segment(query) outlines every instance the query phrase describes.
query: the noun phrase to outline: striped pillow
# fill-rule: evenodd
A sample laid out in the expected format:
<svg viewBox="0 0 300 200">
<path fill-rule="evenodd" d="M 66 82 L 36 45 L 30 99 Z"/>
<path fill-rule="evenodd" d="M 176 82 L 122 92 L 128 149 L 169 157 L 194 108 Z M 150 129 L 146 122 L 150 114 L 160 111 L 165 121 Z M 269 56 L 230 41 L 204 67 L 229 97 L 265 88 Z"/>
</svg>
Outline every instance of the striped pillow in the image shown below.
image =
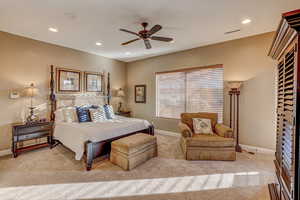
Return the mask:
<svg viewBox="0 0 300 200">
<path fill-rule="evenodd" d="M 106 104 L 105 106 L 104 104 L 104 108 L 106 115 L 107 119 L 114 119 L 115 117 L 114 110 L 113 112 L 113 107 L 110 105 Z"/>
<path fill-rule="evenodd" d="M 106 120 L 107 120 L 104 108 L 102 107 L 100 107 L 96 109 L 89 109 L 92 122 L 102 122 Z"/>
</svg>

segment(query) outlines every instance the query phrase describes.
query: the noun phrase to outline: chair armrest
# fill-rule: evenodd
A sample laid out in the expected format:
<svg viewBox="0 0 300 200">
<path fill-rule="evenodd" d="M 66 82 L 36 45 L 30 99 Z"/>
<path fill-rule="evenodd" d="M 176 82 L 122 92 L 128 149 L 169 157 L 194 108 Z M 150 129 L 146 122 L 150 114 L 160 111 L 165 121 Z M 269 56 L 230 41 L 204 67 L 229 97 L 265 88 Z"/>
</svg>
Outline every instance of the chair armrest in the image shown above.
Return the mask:
<svg viewBox="0 0 300 200">
<path fill-rule="evenodd" d="M 233 129 L 232 129 L 229 127 L 223 124 L 216 124 L 215 129 L 216 133 L 220 136 L 227 138 L 234 138 Z"/>
<path fill-rule="evenodd" d="M 178 127 L 182 135 L 182 137 L 186 138 L 188 137 L 192 137 L 193 133 L 189 127 L 187 127 L 189 126 L 181 122 L 179 122 Z"/>
</svg>

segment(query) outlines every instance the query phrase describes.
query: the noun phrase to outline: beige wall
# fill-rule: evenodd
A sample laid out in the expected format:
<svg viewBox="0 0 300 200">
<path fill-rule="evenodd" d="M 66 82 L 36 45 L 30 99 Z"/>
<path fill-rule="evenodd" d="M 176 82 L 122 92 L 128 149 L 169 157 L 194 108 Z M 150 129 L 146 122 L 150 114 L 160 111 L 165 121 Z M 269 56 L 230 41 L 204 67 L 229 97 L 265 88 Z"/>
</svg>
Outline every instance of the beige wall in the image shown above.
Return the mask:
<svg viewBox="0 0 300 200">
<path fill-rule="evenodd" d="M 132 109 L 134 116 L 144 118 L 154 122 L 156 128 L 171 131 L 177 131 L 178 120 L 166 119 L 159 119 L 155 117 L 155 72 L 176 69 L 217 64 L 224 64 L 224 80 L 244 80 L 240 102 L 241 110 L 240 123 L 241 143 L 245 144 L 274 149 L 275 145 L 275 85 L 275 62 L 266 56 L 273 37 L 273 33 L 265 34 L 185 51 L 128 63 L 126 72 L 125 63 L 79 51 L 0 32 L 0 105 L 1 109 L 0 116 L 0 150 L 10 148 L 11 136 L 11 123 L 21 120 L 29 104 L 28 99 L 23 98 L 12 100 L 8 98 L 10 89 L 21 89 L 33 81 L 41 91 L 35 102 L 39 105 L 47 102 L 49 78 L 49 65 L 59 66 L 82 70 L 111 72 L 112 89 L 124 88 L 127 80 L 127 88 L 128 106 Z M 134 104 L 134 88 L 135 84 L 147 84 L 147 104 Z M 225 102 L 224 111 L 225 117 L 224 121 L 228 125 L 228 95 L 225 95 Z M 113 104 L 117 103 L 120 99 L 114 98 Z"/>
<path fill-rule="evenodd" d="M 49 90 L 49 66 L 52 64 L 56 66 L 66 67 L 75 69 L 100 72 L 105 71 L 111 73 L 111 79 L 112 89 L 124 88 L 126 83 L 126 68 L 125 63 L 118 61 L 94 55 L 71 49 L 45 43 L 17 36 L 2 32 L 0 32 L 0 106 L 1 110 L 0 115 L 0 150 L 10 148 L 11 138 L 11 123 L 20 121 L 22 118 L 29 104 L 28 99 L 22 98 L 15 100 L 8 99 L 10 89 L 21 89 L 33 82 L 39 89 L 40 93 L 36 100 L 36 104 L 40 105 L 47 102 L 47 97 Z M 115 98 L 113 104 L 120 100 Z"/>
<path fill-rule="evenodd" d="M 147 119 L 154 122 L 156 128 L 169 131 L 178 131 L 177 126 L 178 120 L 156 118 L 155 113 L 155 72 L 192 67 L 220 64 L 224 64 L 224 77 L 225 81 L 232 80 L 241 80 L 245 82 L 241 92 L 240 113 L 240 138 L 242 144 L 251 145 L 267 148 L 275 149 L 275 69 L 276 63 L 266 56 L 273 37 L 273 33 L 269 33 L 260 35 L 194 49 L 133 62 L 127 64 L 127 71 L 128 105 L 133 112 L 134 116 Z M 147 84 L 147 104 L 138 104 L 134 103 L 134 84 Z M 224 121 L 227 125 L 229 121 L 229 106 L 228 95 L 225 95 L 224 112 Z"/>
</svg>

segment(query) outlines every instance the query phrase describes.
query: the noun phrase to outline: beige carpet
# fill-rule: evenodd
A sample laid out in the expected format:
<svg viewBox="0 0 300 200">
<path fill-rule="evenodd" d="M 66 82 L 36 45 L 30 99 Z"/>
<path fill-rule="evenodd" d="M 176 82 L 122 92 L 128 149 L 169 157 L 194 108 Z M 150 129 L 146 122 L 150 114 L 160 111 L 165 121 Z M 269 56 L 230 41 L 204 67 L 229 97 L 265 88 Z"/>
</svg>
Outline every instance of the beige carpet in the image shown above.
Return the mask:
<svg viewBox="0 0 300 200">
<path fill-rule="evenodd" d="M 83 161 L 75 161 L 73 153 L 61 146 L 51 149 L 43 149 L 22 154 L 16 159 L 6 156 L 0 158 L 0 199 L 60 199 L 105 199 L 131 199 L 135 200 L 140 199 L 151 199 L 156 200 L 160 199 L 215 200 L 233 200 L 237 199 L 246 200 L 262 200 L 269 199 L 267 184 L 274 180 L 274 171 L 272 161 L 274 156 L 257 154 L 253 155 L 245 153 L 239 153 L 235 162 L 212 161 L 184 161 L 179 144 L 179 138 L 167 136 L 158 135 L 158 157 L 150 160 L 131 171 L 127 172 L 112 164 L 107 160 L 94 163 L 92 171 L 86 173 Z M 37 189 L 37 193 L 32 192 Z"/>
</svg>

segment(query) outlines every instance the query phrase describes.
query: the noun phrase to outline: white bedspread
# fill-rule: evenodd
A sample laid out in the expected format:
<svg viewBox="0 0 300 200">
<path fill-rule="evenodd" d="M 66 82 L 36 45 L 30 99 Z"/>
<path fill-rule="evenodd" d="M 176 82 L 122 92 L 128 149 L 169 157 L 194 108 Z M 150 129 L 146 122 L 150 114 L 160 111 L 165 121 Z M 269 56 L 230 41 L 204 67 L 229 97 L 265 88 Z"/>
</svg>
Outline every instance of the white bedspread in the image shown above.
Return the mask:
<svg viewBox="0 0 300 200">
<path fill-rule="evenodd" d="M 99 122 L 95 123 L 93 122 L 81 123 L 77 123 L 55 122 L 54 136 L 56 140 L 57 139 L 70 149 L 75 152 L 75 159 L 79 161 L 82 157 L 84 152 L 84 144 L 86 141 L 97 142 L 109 139 L 115 137 L 128 134 L 129 133 L 141 130 L 147 129 L 150 124 L 148 121 L 140 119 L 117 116 L 116 119 L 108 120 L 104 122 Z"/>
</svg>

